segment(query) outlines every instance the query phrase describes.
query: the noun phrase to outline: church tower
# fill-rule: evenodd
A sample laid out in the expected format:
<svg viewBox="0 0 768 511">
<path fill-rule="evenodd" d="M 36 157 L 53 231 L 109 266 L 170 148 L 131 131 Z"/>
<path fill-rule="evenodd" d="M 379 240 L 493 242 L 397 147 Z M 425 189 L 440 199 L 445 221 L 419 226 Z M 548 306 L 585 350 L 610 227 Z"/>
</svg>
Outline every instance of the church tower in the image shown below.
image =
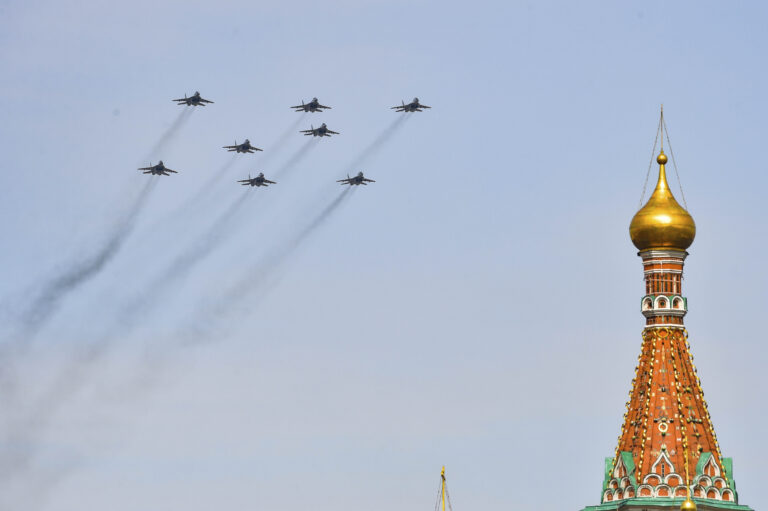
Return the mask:
<svg viewBox="0 0 768 511">
<path fill-rule="evenodd" d="M 583 511 L 631 510 L 720 510 L 749 511 L 750 507 L 739 505 L 731 459 L 722 456 L 691 352 L 683 320 L 687 312 L 687 301 L 682 288 L 684 262 L 697 231 L 693 218 L 676 200 L 668 185 L 665 166 L 668 160 L 663 150 L 664 123 L 662 114 L 659 128 L 662 132 L 662 149 L 656 160 L 659 166 L 657 185 L 649 200 L 635 215 L 630 224 L 630 236 L 642 260 L 645 286 L 640 308 L 645 320 L 641 349 L 614 457 L 606 458 L 604 479 L 600 505 L 587 507 Z"/>
</svg>

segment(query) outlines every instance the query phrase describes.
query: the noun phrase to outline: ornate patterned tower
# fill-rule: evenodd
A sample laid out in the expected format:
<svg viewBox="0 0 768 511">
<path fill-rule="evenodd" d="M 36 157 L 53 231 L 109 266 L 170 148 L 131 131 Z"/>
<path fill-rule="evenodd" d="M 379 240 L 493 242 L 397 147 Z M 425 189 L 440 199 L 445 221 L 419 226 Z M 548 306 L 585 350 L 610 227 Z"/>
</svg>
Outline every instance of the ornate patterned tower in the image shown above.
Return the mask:
<svg viewBox="0 0 768 511">
<path fill-rule="evenodd" d="M 647 203 L 636 213 L 630 225 L 630 235 L 642 258 L 646 292 L 641 301 L 641 310 L 646 319 L 641 350 L 615 455 L 606 459 L 601 505 L 587 507 L 584 511 L 688 509 L 748 511 L 749 507 L 739 505 L 731 459 L 722 457 L 692 356 L 683 319 L 687 312 L 687 300 L 682 294 L 682 277 L 686 251 L 695 238 L 695 224 L 691 216 L 675 199 L 668 186 L 665 169 L 667 158 L 662 149 L 658 156 L 659 174 L 657 186 Z"/>
</svg>

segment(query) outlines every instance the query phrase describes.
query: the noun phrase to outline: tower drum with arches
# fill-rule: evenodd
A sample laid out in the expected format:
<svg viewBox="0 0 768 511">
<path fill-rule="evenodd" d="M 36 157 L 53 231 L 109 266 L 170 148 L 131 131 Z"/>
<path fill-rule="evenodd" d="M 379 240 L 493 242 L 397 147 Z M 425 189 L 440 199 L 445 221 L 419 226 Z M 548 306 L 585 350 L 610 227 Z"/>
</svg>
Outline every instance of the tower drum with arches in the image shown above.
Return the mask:
<svg viewBox="0 0 768 511">
<path fill-rule="evenodd" d="M 645 318 L 641 349 L 614 456 L 606 459 L 600 505 L 586 507 L 583 511 L 684 509 L 748 511 L 752 508 L 739 504 L 731 459 L 722 455 L 691 353 L 688 336 L 683 320 L 687 312 L 687 301 L 682 289 L 684 262 L 697 231 L 693 218 L 676 200 L 669 188 L 665 169 L 668 159 L 663 150 L 663 137 L 666 130 L 662 113 L 659 126 L 662 137 L 662 149 L 657 158 L 659 173 L 656 187 L 648 201 L 635 215 L 630 224 L 630 236 L 642 260 L 644 273 L 645 291 L 640 301 L 641 312 Z"/>
</svg>

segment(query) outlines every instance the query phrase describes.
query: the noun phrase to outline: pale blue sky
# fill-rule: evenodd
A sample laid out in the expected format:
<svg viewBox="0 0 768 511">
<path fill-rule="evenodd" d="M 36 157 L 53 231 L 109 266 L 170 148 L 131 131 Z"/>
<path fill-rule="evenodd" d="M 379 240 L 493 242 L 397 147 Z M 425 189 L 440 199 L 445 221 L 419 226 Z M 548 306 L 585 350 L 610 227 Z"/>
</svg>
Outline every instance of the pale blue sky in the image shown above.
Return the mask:
<svg viewBox="0 0 768 511">
<path fill-rule="evenodd" d="M 66 298 L 26 351 L 15 358 L 2 426 L 2 507 L 51 511 L 209 509 L 414 511 L 433 508 L 441 464 L 446 466 L 455 511 L 501 507 L 573 511 L 599 502 L 604 457 L 613 454 L 640 344 L 642 268 L 626 229 L 638 205 L 662 102 L 697 236 L 685 269 L 691 345 L 724 456 L 732 456 L 741 502 L 759 510 L 768 504 L 762 490 L 764 401 L 768 355 L 762 321 L 768 299 L 765 210 L 766 10 L 761 2 L 305 2 L 6 2 L 0 3 L 0 198 L 2 336 L 13 338 L 17 315 L 45 282 L 99 247 L 147 178 L 134 169 L 161 158 L 180 174 L 158 180 L 132 234 L 109 266 Z M 283 133 L 323 122 L 342 135 L 319 141 L 276 186 L 252 191 L 224 232 L 209 230 L 242 192 L 234 181 L 262 171 L 269 177 L 305 143 L 298 133 L 272 152 Z M 361 169 L 377 183 L 356 191 L 294 251 L 292 241 L 339 192 L 334 180 Z M 358 169 L 348 167 L 397 116 L 388 107 L 416 96 L 434 109 L 412 116 Z M 216 103 L 197 110 L 161 154 L 147 154 L 182 110 L 169 100 L 198 90 Z M 334 110 L 301 118 L 287 107 L 314 96 Z M 159 286 L 170 265 L 194 251 L 199 257 L 189 271 Z M 220 147 L 246 138 L 266 152 L 232 158 Z M 254 292 L 231 302 L 233 284 L 255 281 Z M 223 175 L 200 201 L 188 202 L 217 171 Z M 81 353 L 93 345 L 104 349 L 88 363 Z M 27 452 L 25 470 L 7 462 Z M 275 279 L 262 283 L 260 269 L 270 270 Z"/>
</svg>

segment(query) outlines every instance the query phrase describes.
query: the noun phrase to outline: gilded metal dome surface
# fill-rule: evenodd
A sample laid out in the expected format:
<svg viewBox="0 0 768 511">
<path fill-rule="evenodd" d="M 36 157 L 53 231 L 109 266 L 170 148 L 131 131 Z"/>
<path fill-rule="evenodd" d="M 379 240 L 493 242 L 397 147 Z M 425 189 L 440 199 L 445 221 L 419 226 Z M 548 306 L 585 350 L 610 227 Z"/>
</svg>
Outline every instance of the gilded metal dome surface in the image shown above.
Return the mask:
<svg viewBox="0 0 768 511">
<path fill-rule="evenodd" d="M 639 250 L 660 249 L 670 249 L 685 250 L 691 245 L 695 237 L 696 228 L 693 218 L 675 199 L 669 187 L 666 177 L 665 166 L 667 158 L 662 149 L 657 159 L 659 166 L 659 178 L 655 189 L 648 201 L 634 216 L 630 225 L 630 236 L 634 244 Z"/>
</svg>

